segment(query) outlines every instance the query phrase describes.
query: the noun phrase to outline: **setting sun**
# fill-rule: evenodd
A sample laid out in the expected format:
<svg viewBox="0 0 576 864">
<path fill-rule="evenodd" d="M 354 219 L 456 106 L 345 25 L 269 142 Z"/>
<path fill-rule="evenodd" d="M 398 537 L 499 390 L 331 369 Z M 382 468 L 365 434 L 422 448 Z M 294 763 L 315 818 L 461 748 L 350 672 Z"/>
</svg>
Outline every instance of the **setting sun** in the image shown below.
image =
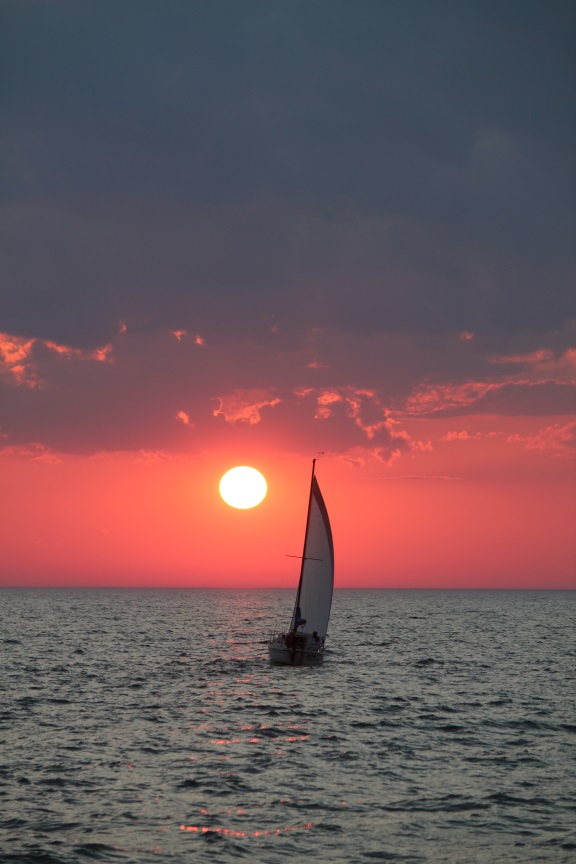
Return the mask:
<svg viewBox="0 0 576 864">
<path fill-rule="evenodd" d="M 227 471 L 221 479 L 219 487 L 221 497 L 229 505 L 238 509 L 248 509 L 256 506 L 262 502 L 267 492 L 267 485 L 264 476 L 256 469 L 246 466 L 238 466 Z"/>
</svg>

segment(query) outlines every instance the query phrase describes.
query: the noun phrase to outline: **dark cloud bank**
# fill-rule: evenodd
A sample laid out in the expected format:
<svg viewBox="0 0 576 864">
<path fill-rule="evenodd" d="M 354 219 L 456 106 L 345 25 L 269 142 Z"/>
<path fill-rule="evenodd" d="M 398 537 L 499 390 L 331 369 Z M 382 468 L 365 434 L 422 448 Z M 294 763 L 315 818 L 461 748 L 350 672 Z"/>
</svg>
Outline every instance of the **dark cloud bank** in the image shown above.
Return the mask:
<svg viewBox="0 0 576 864">
<path fill-rule="evenodd" d="M 273 361 L 283 352 L 302 353 L 302 369 L 315 360 L 313 330 L 333 336 L 329 368 L 347 367 L 357 386 L 381 367 L 383 379 L 393 377 L 391 339 L 407 337 L 396 356 L 405 394 L 423 377 L 458 377 L 459 368 L 478 375 L 491 351 L 565 350 L 573 337 L 575 115 L 573 107 L 575 8 L 573 3 L 363 2 L 129 2 L 118 4 L 7 0 L 2 4 L 1 95 L 3 181 L 0 331 L 89 350 L 114 339 L 121 321 L 131 334 L 149 335 L 151 359 L 158 334 L 181 329 L 221 344 L 234 339 L 238 352 L 230 358 L 228 387 L 269 387 L 285 374 L 292 385 L 308 385 L 312 374 L 333 385 L 328 372 L 305 373 Z M 15 394 L 13 382 L 0 384 L 12 436 L 30 438 L 31 416 L 42 428 L 59 427 L 62 415 L 87 417 L 82 426 L 123 429 L 101 439 L 106 446 L 132 446 L 137 438 L 128 420 L 126 381 L 83 363 L 53 390 Z M 134 425 L 145 428 L 150 401 L 168 416 L 192 403 L 211 407 L 225 389 L 224 374 L 205 367 L 196 379 L 166 358 L 158 365 L 140 360 L 132 381 Z M 474 334 L 476 361 L 465 358 L 455 333 Z M 249 352 L 262 362 L 244 373 L 235 374 L 239 356 Z M 444 335 L 453 349 L 422 351 L 423 341 Z M 174 435 L 190 433 L 181 423 Z"/>
</svg>

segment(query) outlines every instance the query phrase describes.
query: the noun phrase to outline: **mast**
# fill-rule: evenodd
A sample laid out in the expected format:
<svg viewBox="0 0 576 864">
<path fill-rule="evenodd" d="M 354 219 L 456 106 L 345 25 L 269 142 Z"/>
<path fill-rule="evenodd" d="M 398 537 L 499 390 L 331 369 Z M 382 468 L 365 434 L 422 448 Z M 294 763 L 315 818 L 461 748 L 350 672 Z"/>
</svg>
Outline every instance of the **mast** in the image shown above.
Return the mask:
<svg viewBox="0 0 576 864">
<path fill-rule="evenodd" d="M 312 496 L 316 457 L 312 461 L 312 470 L 310 486 L 305 533 L 301 567 L 299 580 L 296 598 L 293 615 L 293 623 L 295 623 L 296 610 L 297 610 L 300 604 L 300 600 L 303 574 L 306 559 L 305 554 L 308 535 L 308 531 L 310 519 Z"/>
</svg>

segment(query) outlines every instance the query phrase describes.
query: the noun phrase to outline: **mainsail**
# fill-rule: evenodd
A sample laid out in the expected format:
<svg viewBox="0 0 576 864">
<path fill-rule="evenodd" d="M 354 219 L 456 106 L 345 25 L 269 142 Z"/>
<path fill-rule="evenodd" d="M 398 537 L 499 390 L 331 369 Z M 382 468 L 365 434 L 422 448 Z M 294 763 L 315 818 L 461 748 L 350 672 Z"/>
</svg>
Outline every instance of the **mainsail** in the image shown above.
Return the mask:
<svg viewBox="0 0 576 864">
<path fill-rule="evenodd" d="M 290 630 L 294 631 L 299 626 L 297 617 L 306 622 L 302 630 L 311 635 L 315 631 L 320 639 L 324 639 L 327 633 L 333 592 L 334 570 L 334 552 L 332 534 L 327 510 L 315 476 L 313 463 L 313 469 L 300 580 Z"/>
</svg>

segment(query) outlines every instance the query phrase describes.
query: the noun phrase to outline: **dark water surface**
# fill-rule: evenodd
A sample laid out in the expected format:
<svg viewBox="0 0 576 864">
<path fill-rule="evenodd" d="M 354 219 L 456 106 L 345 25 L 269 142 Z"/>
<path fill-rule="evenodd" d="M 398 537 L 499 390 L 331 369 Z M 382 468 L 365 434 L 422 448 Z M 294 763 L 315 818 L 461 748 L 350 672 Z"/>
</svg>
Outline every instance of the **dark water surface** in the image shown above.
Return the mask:
<svg viewBox="0 0 576 864">
<path fill-rule="evenodd" d="M 264 640 L 271 629 L 289 622 L 293 593 L 224 591 L 2 590 L 0 618 L 0 861 L 51 864 L 88 861 L 145 862 L 316 862 L 565 862 L 576 862 L 576 592 L 336 591 L 325 666 L 312 669 L 269 667 Z"/>
</svg>

